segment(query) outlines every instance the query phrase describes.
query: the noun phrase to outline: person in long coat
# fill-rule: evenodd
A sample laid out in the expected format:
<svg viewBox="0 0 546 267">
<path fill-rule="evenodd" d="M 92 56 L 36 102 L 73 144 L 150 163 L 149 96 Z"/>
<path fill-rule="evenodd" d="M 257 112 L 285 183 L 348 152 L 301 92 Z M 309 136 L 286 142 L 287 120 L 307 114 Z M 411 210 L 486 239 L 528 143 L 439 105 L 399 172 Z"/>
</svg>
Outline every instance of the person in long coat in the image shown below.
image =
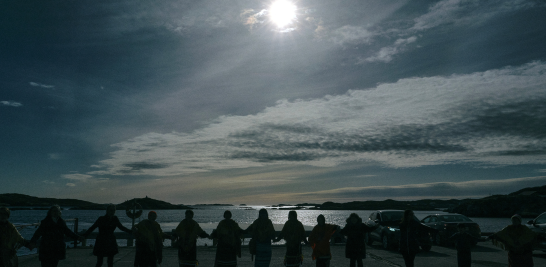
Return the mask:
<svg viewBox="0 0 546 267">
<path fill-rule="evenodd" d="M 492 240 L 494 245 L 501 247 L 508 251 L 508 267 L 530 267 L 534 266 L 532 248 L 537 239 L 537 234 L 524 225 L 521 224 L 521 216 L 515 215 L 511 217 L 512 224 L 504 228 L 500 231 L 487 238 Z"/>
<path fill-rule="evenodd" d="M 5 207 L 0 207 L 0 267 L 18 267 L 18 259 L 16 253 L 18 248 L 22 246 L 28 246 L 28 242 L 21 236 L 14 225 L 10 222 L 8 220 L 10 216 L 10 210 Z"/>
<path fill-rule="evenodd" d="M 309 244 L 306 238 L 306 233 L 302 223 L 297 220 L 297 215 L 296 211 L 289 211 L 288 217 L 288 221 L 284 225 L 278 237 L 273 241 L 277 242 L 283 239 L 286 241 L 286 252 L 284 262 L 284 266 L 299 266 L 303 261 L 302 249 L 301 244 L 303 241 L 305 244 Z"/>
<path fill-rule="evenodd" d="M 217 241 L 217 247 L 215 259 L 215 267 L 219 267 L 223 266 L 228 267 L 233 267 L 237 266 L 237 257 L 241 258 L 241 238 L 244 230 L 240 228 L 238 224 L 232 219 L 232 213 L 229 211 L 224 211 L 224 220 L 221 221 L 211 235 L 211 237 Z"/>
<path fill-rule="evenodd" d="M 400 231 L 399 250 L 403 257 L 405 262 L 406 267 L 414 267 L 414 262 L 416 255 L 420 250 L 419 245 L 420 247 L 419 241 L 418 234 L 424 232 L 437 232 L 437 230 L 424 225 L 414 218 L 414 212 L 411 210 L 405 210 L 402 220 L 400 224 Z"/>
<path fill-rule="evenodd" d="M 275 230 L 273 225 L 271 221 L 268 217 L 267 209 L 261 209 L 259 212 L 259 216 L 245 231 L 251 234 L 252 238 L 256 243 L 256 250 L 255 267 L 267 267 L 270 265 L 272 254 L 271 247 L 271 243 L 275 236 Z"/>
<path fill-rule="evenodd" d="M 106 215 L 99 217 L 96 221 L 82 236 L 86 237 L 97 228 L 99 228 L 99 232 L 96 238 L 95 245 L 93 249 L 93 253 L 97 258 L 96 267 L 102 266 L 104 257 L 107 257 L 107 261 L 108 267 L 112 267 L 113 263 L 114 255 L 118 254 L 118 247 L 116 238 L 114 234 L 115 229 L 118 228 L 123 231 L 128 233 L 132 233 L 132 231 L 121 224 L 117 216 L 115 216 L 116 209 L 115 205 L 112 204 L 107 207 L 106 211 Z"/>
<path fill-rule="evenodd" d="M 31 239 L 30 243 L 31 243 L 30 247 L 34 248 L 37 241 L 41 238 L 39 250 L 39 258 L 42 267 L 56 267 L 59 261 L 66 259 L 66 244 L 64 240 L 65 236 L 83 241 L 83 237 L 80 237 L 68 228 L 65 221 L 61 217 L 62 213 L 60 207 L 57 205 L 53 205 L 48 211 L 46 218 L 42 220 L 38 228 Z"/>
<path fill-rule="evenodd" d="M 338 230 L 339 226 L 332 224 L 326 224 L 324 215 L 320 214 L 317 218 L 317 225 L 313 229 L 311 233 L 308 238 L 308 240 L 313 250 L 312 257 L 313 260 L 316 260 L 316 267 L 328 267 L 332 257 L 330 249 L 330 240 L 333 234 Z"/>
<path fill-rule="evenodd" d="M 174 235 L 178 236 L 177 246 L 178 244 L 178 257 L 180 266 L 195 266 L 198 264 L 197 257 L 197 237 L 206 238 L 210 236 L 199 226 L 199 224 L 193 219 L 194 215 L 193 211 L 188 209 L 185 213 L 185 219 L 181 221 L 175 230 Z"/>
<path fill-rule="evenodd" d="M 340 232 L 340 234 L 347 236 L 345 251 L 345 256 L 350 259 L 350 267 L 355 267 L 356 263 L 360 267 L 364 266 L 362 260 L 366 258 L 366 252 L 365 237 L 366 233 L 373 231 L 379 225 L 369 226 L 363 223 L 361 218 L 355 213 L 352 213 L 346 221 L 346 225 Z"/>
<path fill-rule="evenodd" d="M 133 229 L 133 234 L 135 235 L 136 239 L 135 245 L 136 249 L 134 267 L 155 267 L 162 262 L 163 257 L 162 253 L 164 237 L 169 237 L 169 235 L 164 234 L 160 226 L 156 221 L 157 217 L 157 213 L 151 210 L 148 214 L 148 218 L 138 223 Z"/>
</svg>

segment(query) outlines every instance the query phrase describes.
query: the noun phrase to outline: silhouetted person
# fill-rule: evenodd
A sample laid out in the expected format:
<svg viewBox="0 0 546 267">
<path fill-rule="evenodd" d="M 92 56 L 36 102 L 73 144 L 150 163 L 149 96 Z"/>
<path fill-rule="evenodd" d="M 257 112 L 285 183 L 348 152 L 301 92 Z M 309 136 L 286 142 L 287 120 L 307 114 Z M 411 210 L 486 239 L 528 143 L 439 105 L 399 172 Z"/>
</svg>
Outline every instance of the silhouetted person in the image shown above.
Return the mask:
<svg viewBox="0 0 546 267">
<path fill-rule="evenodd" d="M 450 239 L 455 242 L 455 246 L 457 250 L 457 255 L 458 267 L 471 267 L 471 248 L 479 238 L 473 235 L 468 232 L 468 228 L 464 224 L 460 223 L 457 226 L 458 232 L 451 236 Z"/>
<path fill-rule="evenodd" d="M 426 226 L 422 224 L 416 219 L 414 217 L 414 212 L 411 210 L 405 210 L 402 220 L 400 224 L 400 233 L 399 250 L 403 257 L 405 262 L 406 267 L 413 267 L 416 254 L 420 251 L 419 245 L 418 234 L 424 232 L 436 232 L 437 230 Z"/>
<path fill-rule="evenodd" d="M 256 252 L 255 267 L 269 266 L 271 261 L 272 254 L 271 247 L 271 242 L 275 237 L 275 230 L 271 221 L 268 217 L 268 213 L 266 209 L 260 209 L 259 216 L 245 231 L 251 234 L 252 238 L 256 243 Z"/>
<path fill-rule="evenodd" d="M 115 229 L 118 228 L 123 231 L 128 233 L 132 233 L 132 231 L 121 224 L 117 216 L 115 216 L 116 209 L 115 205 L 112 204 L 107 207 L 106 211 L 106 215 L 99 217 L 96 221 L 82 236 L 86 237 L 98 227 L 99 228 L 99 232 L 96 238 L 95 245 L 93 249 L 93 253 L 97 258 L 96 267 L 102 266 L 104 257 L 107 257 L 107 261 L 108 267 L 112 267 L 113 263 L 114 255 L 118 254 L 118 247 L 116 238 L 114 234 Z"/>
<path fill-rule="evenodd" d="M 16 267 L 18 260 L 16 253 L 19 248 L 24 245 L 28 247 L 28 242 L 21 236 L 14 225 L 8 221 L 10 214 L 10 210 L 5 207 L 0 207 L 0 267 Z"/>
<path fill-rule="evenodd" d="M 279 236 L 275 240 L 275 242 L 279 241 L 283 238 L 286 242 L 286 252 L 284 262 L 285 266 L 298 266 L 302 263 L 303 259 L 302 251 L 301 242 L 308 244 L 306 237 L 306 233 L 302 223 L 297 220 L 297 215 L 296 211 L 290 211 L 288 215 L 288 221 L 284 225 Z"/>
<path fill-rule="evenodd" d="M 508 250 L 508 267 L 530 267 L 534 266 L 532 251 L 532 247 L 537 237 L 536 233 L 535 233 L 527 227 L 521 224 L 521 216 L 517 215 L 511 217 L 512 224 L 506 227 L 500 231 L 488 237 L 488 239 L 492 239 L 495 245 L 499 246 L 498 242 L 503 242 L 505 250 Z"/>
<path fill-rule="evenodd" d="M 163 233 L 159 224 L 155 221 L 157 218 L 157 213 L 151 210 L 148 214 L 148 218 L 138 223 L 134 228 L 133 233 L 136 237 L 135 245 L 136 245 L 135 261 L 134 266 L 139 267 L 156 267 L 158 263 L 161 264 L 162 260 L 162 252 L 164 237 L 168 236 Z"/>
<path fill-rule="evenodd" d="M 217 247 L 215 259 L 215 266 L 220 267 L 220 266 L 233 267 L 237 266 L 237 257 L 241 258 L 241 237 L 244 232 L 235 221 L 231 219 L 232 215 L 231 211 L 224 211 L 224 220 L 221 221 L 211 235 L 211 238 L 217 239 Z"/>
<path fill-rule="evenodd" d="M 194 215 L 193 211 L 188 209 L 185 213 L 185 219 L 181 221 L 175 230 L 175 234 L 178 238 L 178 257 L 180 266 L 196 266 L 198 262 L 196 258 L 197 246 L 196 248 L 197 239 L 198 237 L 205 238 L 210 236 L 199 226 L 199 224 L 193 219 Z"/>
<path fill-rule="evenodd" d="M 362 219 L 355 213 L 352 213 L 346 221 L 346 225 L 340 232 L 340 234 L 347 236 L 346 246 L 345 251 L 345 256 L 350 259 L 350 266 L 355 267 L 356 263 L 360 267 L 364 266 L 362 260 L 366 258 L 366 254 L 365 237 L 366 233 L 374 230 L 378 225 L 372 227 L 362 223 Z"/>
<path fill-rule="evenodd" d="M 312 247 L 313 251 L 312 256 L 313 260 L 316 260 L 316 267 L 328 267 L 332 256 L 330 250 L 330 239 L 339 227 L 339 226 L 325 223 L 325 218 L 321 213 L 317 218 L 317 225 L 313 229 L 308 239 L 309 242 Z"/>
<path fill-rule="evenodd" d="M 57 267 L 59 260 L 64 260 L 66 257 L 66 244 L 64 240 L 65 236 L 83 241 L 83 237 L 80 237 L 68 228 L 65 221 L 61 217 L 62 213 L 60 208 L 58 205 L 54 205 L 48 210 L 46 218 L 41 221 L 40 225 L 32 237 L 30 248 L 34 248 L 37 240 L 41 238 L 39 250 L 39 258 L 42 267 Z"/>
</svg>

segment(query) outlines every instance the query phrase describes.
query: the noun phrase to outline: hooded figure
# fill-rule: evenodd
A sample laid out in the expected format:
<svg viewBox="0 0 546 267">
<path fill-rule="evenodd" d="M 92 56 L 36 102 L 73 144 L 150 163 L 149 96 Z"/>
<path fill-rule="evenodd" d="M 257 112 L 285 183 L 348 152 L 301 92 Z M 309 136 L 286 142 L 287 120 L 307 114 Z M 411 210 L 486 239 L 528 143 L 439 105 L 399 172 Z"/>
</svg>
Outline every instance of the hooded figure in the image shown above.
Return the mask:
<svg viewBox="0 0 546 267">
<path fill-rule="evenodd" d="M 135 260 L 134 266 L 139 267 L 156 267 L 158 263 L 161 264 L 162 260 L 162 252 L 164 237 L 165 236 L 159 224 L 155 221 L 157 218 L 157 213 L 151 210 L 148 214 L 148 219 L 143 220 L 136 225 L 135 226 L 133 232 L 136 238 L 135 247 L 136 247 Z"/>
<path fill-rule="evenodd" d="M 330 239 L 337 230 L 339 226 L 331 224 L 326 224 L 324 215 L 320 214 L 317 218 L 317 225 L 313 229 L 308 239 L 311 246 L 313 250 L 312 256 L 313 260 L 316 260 L 316 267 L 328 267 L 332 256 L 330 250 Z"/>
<path fill-rule="evenodd" d="M 512 224 L 506 227 L 500 231 L 488 237 L 493 240 L 493 244 L 508 251 L 508 261 L 509 267 L 529 267 L 534 265 L 532 253 L 532 247 L 537 237 L 536 233 L 535 233 L 527 227 L 521 224 L 521 216 L 517 214 L 511 217 Z"/>
<path fill-rule="evenodd" d="M 267 209 L 261 209 L 259 212 L 259 217 L 244 231 L 251 233 L 252 238 L 256 243 L 256 254 L 255 267 L 268 266 L 270 265 L 272 255 L 271 246 L 271 242 L 275 237 L 275 230 L 271 221 L 268 217 Z"/>
<path fill-rule="evenodd" d="M 411 210 L 405 210 L 404 215 L 400 224 L 400 230 L 399 251 L 403 256 L 405 263 L 406 267 L 413 267 L 416 254 L 420 251 L 419 245 L 419 233 L 428 232 L 437 232 L 437 230 L 424 225 L 419 222 L 414 216 L 414 212 Z"/>
<path fill-rule="evenodd" d="M 193 218 L 194 214 L 193 211 L 188 209 L 185 213 L 185 219 L 181 221 L 175 230 L 175 235 L 179 237 L 178 246 L 178 253 L 179 263 L 181 267 L 182 265 L 189 266 L 196 266 L 198 262 L 196 258 L 196 252 L 197 250 L 196 245 L 198 237 L 205 238 L 210 237 L 200 226 Z"/>
<path fill-rule="evenodd" d="M 286 242 L 286 252 L 284 262 L 285 266 L 298 266 L 302 263 L 303 259 L 302 251 L 301 246 L 301 241 L 308 245 L 308 241 L 306 239 L 306 233 L 302 223 L 297 220 L 297 215 L 296 211 L 290 211 L 288 215 L 288 221 L 284 225 L 279 235 L 275 241 L 279 241 L 283 238 Z"/>
<path fill-rule="evenodd" d="M 217 247 L 215 259 L 215 266 L 237 266 L 237 257 L 241 258 L 241 238 L 244 231 L 243 231 L 235 221 L 231 219 L 233 214 L 229 211 L 224 211 L 224 220 L 221 221 L 211 235 L 211 237 L 217 240 Z"/>
<path fill-rule="evenodd" d="M 355 213 L 352 213 L 346 221 L 347 223 L 345 227 L 339 233 L 348 237 L 347 238 L 345 253 L 346 258 L 350 258 L 350 266 L 354 267 L 356 262 L 359 267 L 362 267 L 363 265 L 362 259 L 366 259 L 366 254 L 365 237 L 366 233 L 373 231 L 378 225 L 371 227 L 363 223 L 361 218 Z"/>
</svg>

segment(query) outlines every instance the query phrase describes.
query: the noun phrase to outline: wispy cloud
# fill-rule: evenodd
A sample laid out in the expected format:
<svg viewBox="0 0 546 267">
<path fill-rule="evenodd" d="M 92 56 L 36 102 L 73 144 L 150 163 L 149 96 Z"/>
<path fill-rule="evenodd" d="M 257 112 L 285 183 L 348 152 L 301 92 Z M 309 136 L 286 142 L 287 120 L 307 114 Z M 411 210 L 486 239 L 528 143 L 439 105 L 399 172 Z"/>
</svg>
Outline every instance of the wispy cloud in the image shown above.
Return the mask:
<svg viewBox="0 0 546 267">
<path fill-rule="evenodd" d="M 62 178 L 72 180 L 78 181 L 85 182 L 94 177 L 91 175 L 75 173 L 71 173 L 73 174 L 66 174 L 62 175 Z"/>
<path fill-rule="evenodd" d="M 109 175 L 145 175 L 160 176 L 179 175 L 225 169 L 255 167 L 278 164 L 306 164 L 316 166 L 335 166 L 344 162 L 359 161 L 377 162 L 392 167 L 404 167 L 471 162 L 476 164 L 499 165 L 542 163 L 546 150 L 546 108 L 543 104 L 546 100 L 546 63 L 534 62 L 518 67 L 511 67 L 483 72 L 445 77 L 412 78 L 402 79 L 395 83 L 382 84 L 370 90 L 352 90 L 343 95 L 291 102 L 283 100 L 255 115 L 241 116 L 221 116 L 214 123 L 191 133 L 149 133 L 112 146 L 117 150 L 110 154 L 110 158 L 99 162 L 101 169 L 88 174 Z M 78 174 L 70 177 L 83 177 Z"/>
<path fill-rule="evenodd" d="M 66 186 L 70 187 L 74 187 L 77 185 L 73 183 L 67 183 Z"/>
<path fill-rule="evenodd" d="M 19 102 L 11 101 L 0 101 L 0 104 L 5 106 L 18 107 L 22 106 L 23 105 Z"/>
<path fill-rule="evenodd" d="M 386 47 L 381 48 L 381 49 L 376 55 L 366 58 L 364 61 L 370 62 L 374 62 L 379 61 L 387 63 L 388 62 L 392 61 L 394 55 L 406 50 L 407 45 L 413 43 L 417 40 L 417 36 L 413 36 L 405 39 L 398 39 L 392 46 Z M 358 61 L 360 62 L 356 63 L 359 64 L 363 63 L 363 61 Z"/>
<path fill-rule="evenodd" d="M 49 184 L 55 184 L 55 182 L 47 180 L 45 180 L 41 182 L 44 182 L 42 183 Z"/>
<path fill-rule="evenodd" d="M 387 63 L 393 60 L 395 55 L 409 50 L 407 44 L 415 42 L 417 34 L 426 34 L 426 31 L 441 26 L 452 25 L 456 27 L 475 27 L 498 16 L 523 9 L 527 9 L 539 6 L 546 6 L 535 1 L 524 0 L 502 1 L 458 0 L 444 0 L 436 3 L 430 7 L 426 13 L 416 18 L 404 27 L 388 29 L 370 33 L 370 36 L 393 38 L 398 38 L 392 45 L 383 47 L 373 56 L 368 57 L 364 60 L 359 60 L 358 64 L 369 62 L 383 62 Z"/>
<path fill-rule="evenodd" d="M 50 89 L 56 87 L 53 85 L 49 85 L 33 82 L 28 83 L 32 86 L 36 87 L 47 88 L 45 89 Z"/>
</svg>

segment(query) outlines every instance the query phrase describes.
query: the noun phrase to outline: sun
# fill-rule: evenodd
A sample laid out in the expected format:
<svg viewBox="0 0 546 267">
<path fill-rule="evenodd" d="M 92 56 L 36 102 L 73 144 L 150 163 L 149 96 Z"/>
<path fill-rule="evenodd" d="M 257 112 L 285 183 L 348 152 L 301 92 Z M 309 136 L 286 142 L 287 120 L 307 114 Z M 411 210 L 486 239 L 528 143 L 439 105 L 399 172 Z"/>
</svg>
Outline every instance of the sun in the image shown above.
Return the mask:
<svg viewBox="0 0 546 267">
<path fill-rule="evenodd" d="M 269 10 L 269 15 L 272 22 L 278 26 L 276 27 L 282 28 L 292 23 L 296 18 L 296 12 L 297 8 L 294 4 L 288 1 L 284 0 L 278 0 L 273 2 Z"/>
</svg>

